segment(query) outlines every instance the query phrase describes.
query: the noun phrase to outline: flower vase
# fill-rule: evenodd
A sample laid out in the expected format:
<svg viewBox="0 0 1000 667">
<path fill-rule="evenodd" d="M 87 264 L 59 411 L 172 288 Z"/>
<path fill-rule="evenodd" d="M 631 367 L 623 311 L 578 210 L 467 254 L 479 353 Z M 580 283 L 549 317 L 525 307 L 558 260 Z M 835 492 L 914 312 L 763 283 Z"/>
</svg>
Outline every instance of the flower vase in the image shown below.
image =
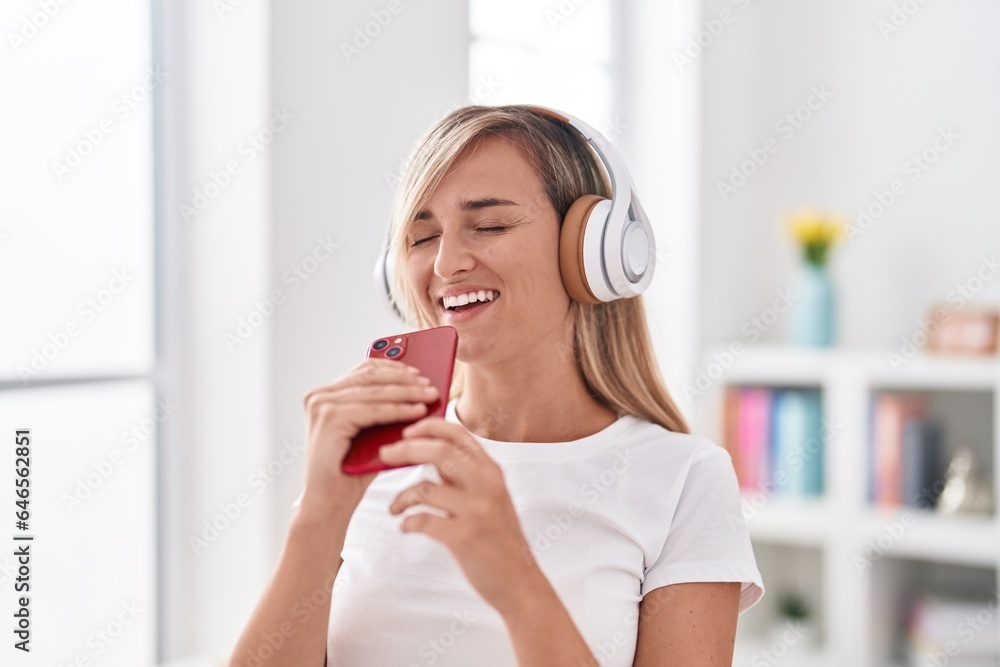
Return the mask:
<svg viewBox="0 0 1000 667">
<path fill-rule="evenodd" d="M 807 262 L 801 266 L 794 277 L 792 294 L 797 301 L 792 304 L 791 323 L 791 339 L 793 344 L 807 346 L 829 346 L 833 344 L 835 333 L 835 296 L 832 281 L 825 266 Z"/>
</svg>

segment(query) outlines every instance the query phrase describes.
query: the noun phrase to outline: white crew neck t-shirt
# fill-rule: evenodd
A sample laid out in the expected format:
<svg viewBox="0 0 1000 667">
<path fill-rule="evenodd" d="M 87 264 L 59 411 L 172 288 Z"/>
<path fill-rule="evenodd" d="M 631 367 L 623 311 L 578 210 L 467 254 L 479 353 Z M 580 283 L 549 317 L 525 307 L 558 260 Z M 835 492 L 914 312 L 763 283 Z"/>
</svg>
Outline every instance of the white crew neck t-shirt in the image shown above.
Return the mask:
<svg viewBox="0 0 1000 667">
<path fill-rule="evenodd" d="M 739 613 L 752 607 L 765 593 L 742 512 L 737 480 L 728 451 L 704 437 L 674 433 L 643 419 L 627 414 L 599 432 L 574 441 L 562 443 L 501 442 L 475 436 L 487 453 L 500 465 L 523 531 L 536 559 L 602 667 L 631 667 L 635 653 L 640 601 L 651 589 L 684 582 L 742 582 Z M 410 512 L 440 512 L 435 508 L 419 504 L 394 517 L 387 508 L 399 492 L 423 479 L 441 482 L 435 467 L 424 464 L 380 472 L 366 491 L 347 528 L 342 565 L 333 587 L 328 642 L 328 667 L 517 667 L 516 656 L 502 616 L 475 591 L 447 547 L 423 533 L 401 533 L 399 525 Z M 459 424 L 453 398 L 447 406 L 446 420 Z"/>
</svg>

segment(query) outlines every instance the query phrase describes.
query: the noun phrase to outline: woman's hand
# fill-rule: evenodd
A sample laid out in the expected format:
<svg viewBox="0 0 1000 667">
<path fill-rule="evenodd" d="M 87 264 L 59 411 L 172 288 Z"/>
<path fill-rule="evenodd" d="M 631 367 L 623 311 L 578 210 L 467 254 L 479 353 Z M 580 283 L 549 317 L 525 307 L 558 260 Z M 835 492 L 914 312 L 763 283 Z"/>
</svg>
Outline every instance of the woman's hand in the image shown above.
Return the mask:
<svg viewBox="0 0 1000 667">
<path fill-rule="evenodd" d="M 426 480 L 403 490 L 388 508 L 392 514 L 398 514 L 408 507 L 422 503 L 445 511 L 447 518 L 422 511 L 406 517 L 400 527 L 405 532 L 422 532 L 443 543 L 455 557 L 469 581 L 485 600 L 501 612 L 514 609 L 521 601 L 521 596 L 530 590 L 541 573 L 523 533 L 500 467 L 462 425 L 435 416 L 423 419 L 403 430 L 404 440 L 380 449 L 380 459 L 389 464 L 432 463 L 438 471 L 443 483 Z"/>
<path fill-rule="evenodd" d="M 382 359 L 366 359 L 333 383 L 309 391 L 304 398 L 307 440 L 306 461 L 306 479 L 302 503 L 353 512 L 377 472 L 356 476 L 343 474 L 341 466 L 353 438 L 364 428 L 375 425 L 412 420 L 426 414 L 427 405 L 438 398 L 438 392 L 428 381 L 422 382 L 418 370 L 401 362 Z"/>
</svg>

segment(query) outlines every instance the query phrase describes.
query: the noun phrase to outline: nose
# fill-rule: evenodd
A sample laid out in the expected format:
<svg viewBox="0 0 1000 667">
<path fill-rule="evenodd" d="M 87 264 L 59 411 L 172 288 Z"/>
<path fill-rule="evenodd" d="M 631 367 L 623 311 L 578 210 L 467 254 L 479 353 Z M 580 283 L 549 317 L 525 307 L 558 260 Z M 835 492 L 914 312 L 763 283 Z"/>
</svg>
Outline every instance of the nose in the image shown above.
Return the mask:
<svg viewBox="0 0 1000 667">
<path fill-rule="evenodd" d="M 446 279 L 462 271 L 468 271 L 473 268 L 475 261 L 471 248 L 460 238 L 460 234 L 450 234 L 442 233 L 438 240 L 438 251 L 434 265 L 435 273 L 440 277 Z"/>
</svg>

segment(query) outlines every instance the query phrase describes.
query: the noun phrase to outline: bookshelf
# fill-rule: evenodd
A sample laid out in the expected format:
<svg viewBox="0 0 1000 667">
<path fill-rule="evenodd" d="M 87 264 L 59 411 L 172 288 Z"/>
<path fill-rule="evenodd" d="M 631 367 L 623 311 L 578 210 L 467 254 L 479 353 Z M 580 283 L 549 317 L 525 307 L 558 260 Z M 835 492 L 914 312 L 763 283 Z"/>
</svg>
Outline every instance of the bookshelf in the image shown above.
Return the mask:
<svg viewBox="0 0 1000 667">
<path fill-rule="evenodd" d="M 908 665 L 901 648 L 908 605 L 920 593 L 957 597 L 991 598 L 1000 586 L 1000 522 L 997 518 L 997 482 L 1000 478 L 1000 446 L 996 415 L 1000 413 L 1000 363 L 990 359 L 918 357 L 894 369 L 886 352 L 845 349 L 809 349 L 765 346 L 745 348 L 726 364 L 726 348 L 707 349 L 700 365 L 711 384 L 692 400 L 695 429 L 725 446 L 726 387 L 819 389 L 823 415 L 834 423 L 823 443 L 823 486 L 821 495 L 789 497 L 777 493 L 764 498 L 744 490 L 744 509 L 768 596 L 741 618 L 733 667 L 769 664 L 840 665 L 891 667 Z M 987 515 L 960 514 L 946 515 L 927 508 L 878 505 L 870 499 L 872 397 L 887 392 L 920 397 L 942 428 L 942 458 L 950 456 L 957 442 L 971 443 L 993 493 L 993 512 Z M 775 603 L 788 590 L 801 594 L 812 610 L 811 641 L 784 646 L 776 634 Z M 783 658 L 767 652 L 776 647 L 787 653 Z"/>
</svg>

